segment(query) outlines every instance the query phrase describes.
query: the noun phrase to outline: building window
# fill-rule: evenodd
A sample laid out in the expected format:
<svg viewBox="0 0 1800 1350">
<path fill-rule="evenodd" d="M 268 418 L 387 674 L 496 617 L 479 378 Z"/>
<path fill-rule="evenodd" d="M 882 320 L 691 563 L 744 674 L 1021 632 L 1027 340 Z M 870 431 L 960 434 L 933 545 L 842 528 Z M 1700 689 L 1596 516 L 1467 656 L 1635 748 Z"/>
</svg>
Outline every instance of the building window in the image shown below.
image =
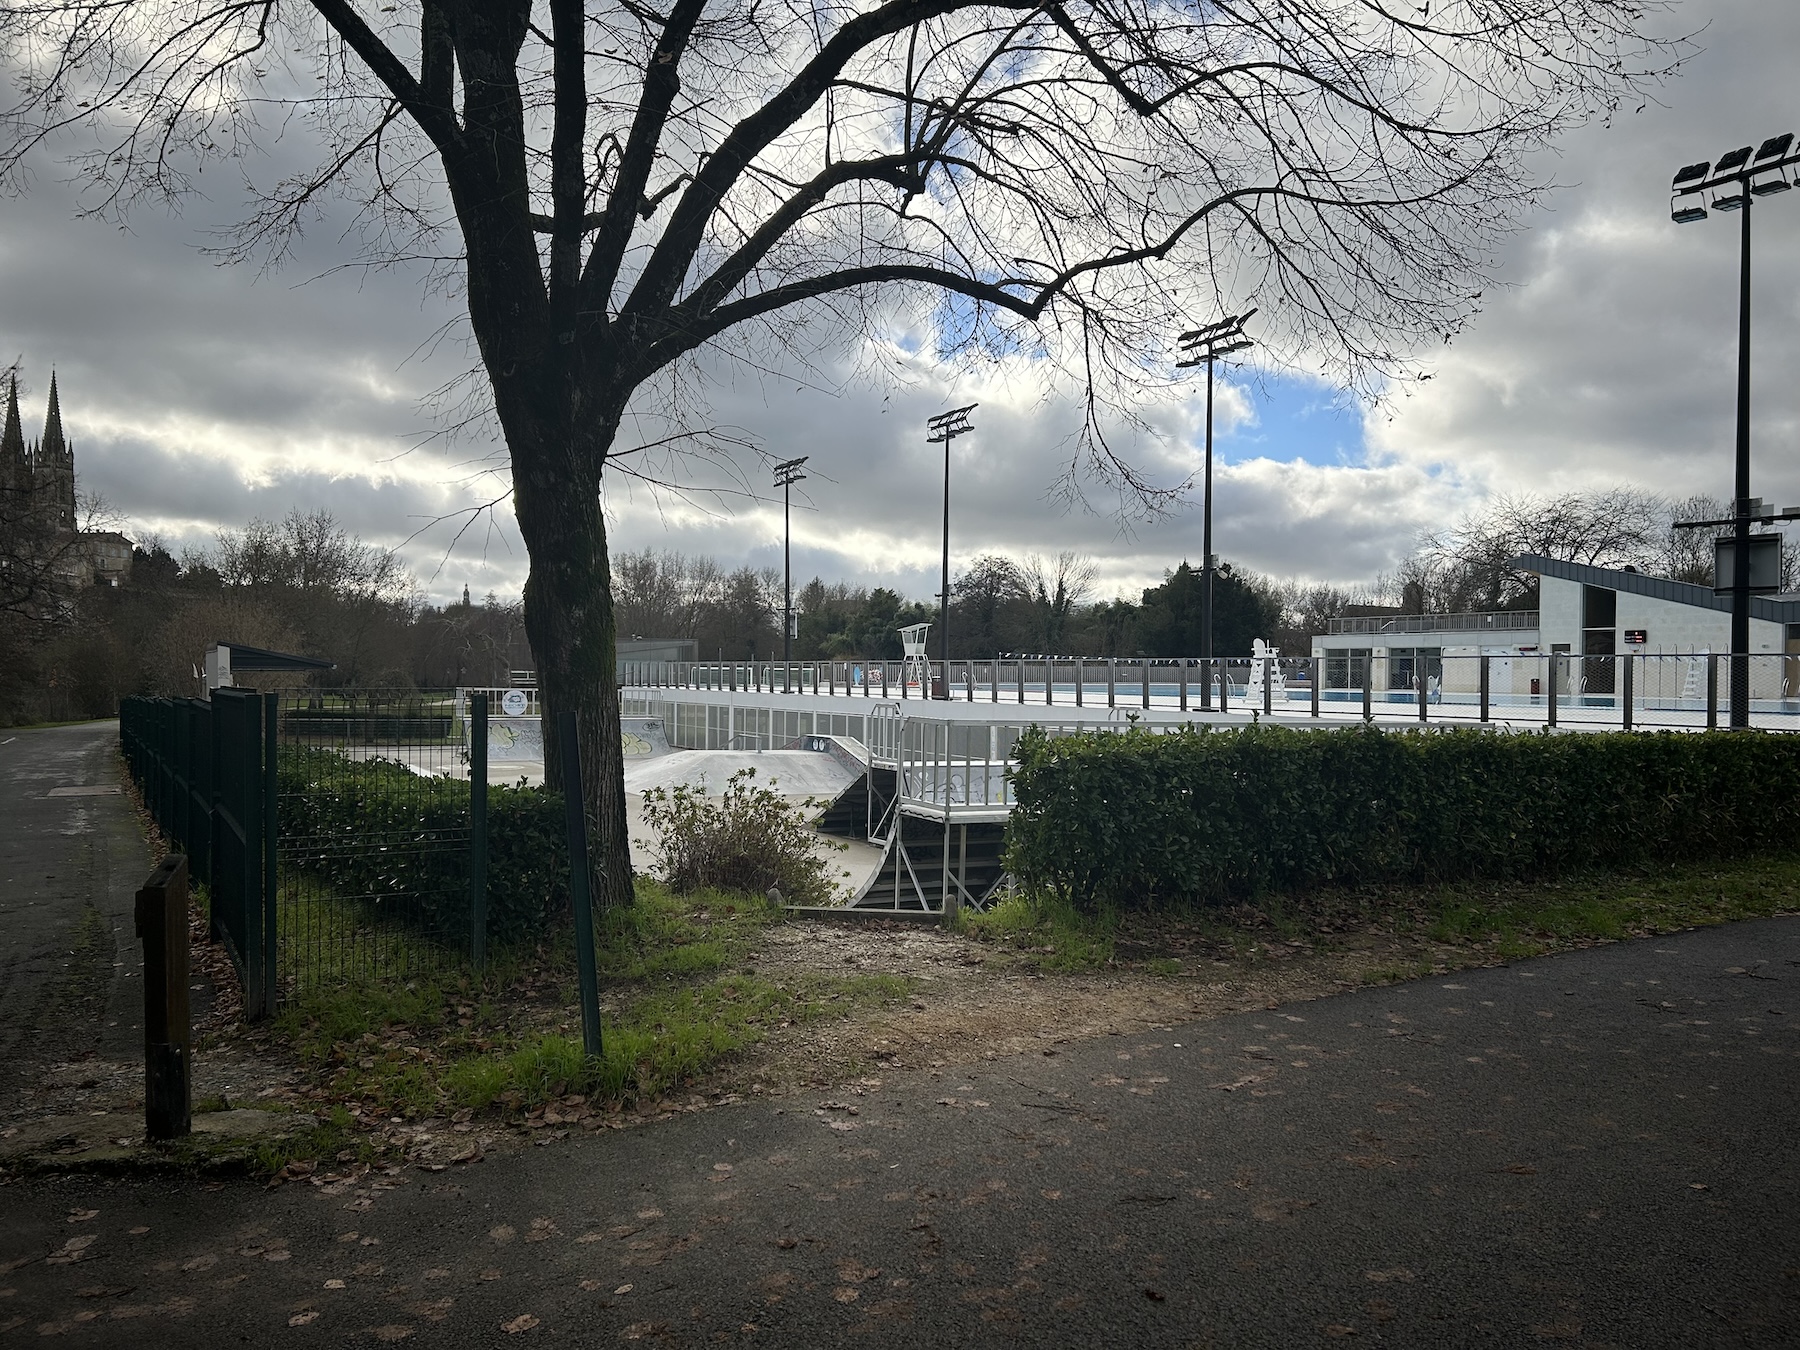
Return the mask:
<svg viewBox="0 0 1800 1350">
<path fill-rule="evenodd" d="M 1328 651 L 1325 658 L 1325 687 L 1332 689 L 1362 689 L 1371 649 L 1338 649 Z"/>
<path fill-rule="evenodd" d="M 1393 690 L 1417 690 L 1421 670 L 1427 680 L 1434 678 L 1441 679 L 1442 672 L 1441 648 L 1427 648 L 1407 649 L 1398 648 L 1389 650 L 1388 669 L 1388 689 Z"/>
<path fill-rule="evenodd" d="M 1616 628 L 1617 592 L 1610 588 L 1582 585 L 1583 629 Z"/>
</svg>

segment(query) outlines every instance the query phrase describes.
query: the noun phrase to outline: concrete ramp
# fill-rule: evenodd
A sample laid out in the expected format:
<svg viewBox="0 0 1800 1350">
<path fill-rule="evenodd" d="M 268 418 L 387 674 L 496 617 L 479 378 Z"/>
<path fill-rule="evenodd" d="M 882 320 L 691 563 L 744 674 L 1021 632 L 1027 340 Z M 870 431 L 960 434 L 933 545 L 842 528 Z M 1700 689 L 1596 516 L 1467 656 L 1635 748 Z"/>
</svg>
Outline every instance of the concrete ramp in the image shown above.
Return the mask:
<svg viewBox="0 0 1800 1350">
<path fill-rule="evenodd" d="M 540 719 L 534 716 L 526 717 L 491 716 L 488 721 L 488 756 L 490 763 L 542 765 L 543 745 Z M 622 718 L 621 733 L 623 754 L 627 764 L 670 754 L 670 749 L 661 718 Z"/>
<path fill-rule="evenodd" d="M 540 718 L 534 717 L 489 716 L 487 727 L 488 733 L 488 757 L 490 763 L 522 764 L 527 763 L 541 765 L 543 758 L 543 747 Z"/>
<path fill-rule="evenodd" d="M 627 717 L 621 719 L 623 755 L 627 765 L 651 759 L 672 753 L 662 720 L 658 718 L 637 718 Z"/>
<path fill-rule="evenodd" d="M 787 798 L 813 798 L 824 804 L 836 801 L 859 777 L 832 755 L 803 750 L 779 751 L 676 750 L 653 758 L 626 759 L 625 782 L 626 792 L 641 793 L 653 788 L 671 789 L 681 784 L 715 795 L 722 793 L 733 775 L 745 769 L 755 769 L 755 786 L 767 787 Z"/>
</svg>

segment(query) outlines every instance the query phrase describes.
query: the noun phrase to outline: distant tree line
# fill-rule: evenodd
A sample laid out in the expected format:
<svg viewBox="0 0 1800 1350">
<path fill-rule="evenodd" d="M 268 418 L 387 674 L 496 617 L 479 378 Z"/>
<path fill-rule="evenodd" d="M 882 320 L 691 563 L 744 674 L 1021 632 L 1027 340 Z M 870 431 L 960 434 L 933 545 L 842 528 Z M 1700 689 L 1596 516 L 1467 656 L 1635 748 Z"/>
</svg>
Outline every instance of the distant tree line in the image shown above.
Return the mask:
<svg viewBox="0 0 1800 1350">
<path fill-rule="evenodd" d="M 204 648 L 220 640 L 322 657 L 336 664 L 321 682 L 372 688 L 507 684 L 511 671 L 535 668 L 518 602 L 495 598 L 427 604 L 418 581 L 392 552 L 361 542 L 325 512 L 295 513 L 278 522 L 255 520 L 177 558 L 153 535 L 138 543 L 127 581 L 50 595 L 40 571 L 29 607 L 0 608 L 0 724 L 111 714 L 124 694 L 195 694 Z M 1677 501 L 1626 489 L 1551 497 L 1501 496 L 1445 531 L 1424 534 L 1392 573 L 1353 587 L 1275 580 L 1225 562 L 1215 580 L 1215 652 L 1244 657 L 1259 636 L 1290 656 L 1303 656 L 1332 619 L 1350 614 L 1453 612 L 1537 607 L 1537 579 L 1511 562 L 1529 553 L 1711 585 L 1713 530 L 1676 530 L 1677 521 L 1721 518 L 1724 506 L 1704 496 Z M 1099 596 L 1095 561 L 1067 551 L 1051 557 L 980 554 L 951 581 L 952 656 L 980 660 L 1002 655 L 1191 656 L 1199 652 L 1201 572 L 1185 559 L 1135 596 Z M 703 658 L 766 659 L 781 653 L 781 573 L 663 550 L 618 553 L 612 562 L 620 637 L 693 638 Z M 901 626 L 939 620 L 935 600 L 815 577 L 797 589 L 796 659 L 899 659 Z"/>
<path fill-rule="evenodd" d="M 1200 573 L 1186 562 L 1166 572 L 1162 584 L 1142 591 L 1139 600 L 1095 598 L 1097 568 L 1093 561 L 1067 551 L 1052 558 L 980 555 L 952 580 L 950 619 L 952 657 L 986 659 L 1003 653 L 1151 657 L 1191 655 L 1199 649 Z M 649 549 L 620 555 L 612 564 L 621 635 L 694 637 L 703 658 L 766 659 L 781 652 L 782 578 L 778 570 L 743 567 L 728 573 L 710 558 Z M 815 578 L 796 588 L 795 659 L 900 659 L 900 627 L 921 622 L 934 624 L 933 653 L 939 616 L 935 600 L 910 599 L 887 587 L 863 587 Z M 1220 654 L 1247 655 L 1254 637 L 1281 638 L 1287 600 L 1281 586 L 1225 564 L 1215 582 L 1215 645 Z"/>
<path fill-rule="evenodd" d="M 145 537 L 134 549 L 130 575 L 118 586 L 89 585 L 56 598 L 56 622 L 10 623 L 0 614 L 0 725 L 113 714 L 121 697 L 134 694 L 185 696 L 200 692 L 199 667 L 205 649 L 217 640 L 320 657 L 336 664 L 320 681 L 330 686 L 417 687 L 504 683 L 509 669 L 531 666 L 519 605 L 493 597 L 438 606 L 425 603 L 417 581 L 392 552 L 363 543 L 324 512 L 294 513 L 278 523 L 256 519 L 243 529 L 222 531 L 214 546 L 173 555 L 156 536 Z M 242 682 L 269 685 L 284 677 L 261 676 Z"/>
</svg>

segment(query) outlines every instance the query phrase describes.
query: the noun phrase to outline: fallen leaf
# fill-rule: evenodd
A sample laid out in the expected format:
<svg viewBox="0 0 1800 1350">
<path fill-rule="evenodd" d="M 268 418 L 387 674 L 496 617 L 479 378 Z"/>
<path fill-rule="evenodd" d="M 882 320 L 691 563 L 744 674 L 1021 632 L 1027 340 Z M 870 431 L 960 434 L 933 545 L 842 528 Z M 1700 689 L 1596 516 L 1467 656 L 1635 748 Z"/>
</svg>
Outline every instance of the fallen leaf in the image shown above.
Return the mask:
<svg viewBox="0 0 1800 1350">
<path fill-rule="evenodd" d="M 523 1313 L 511 1320 L 501 1324 L 501 1329 L 509 1334 L 517 1334 L 531 1330 L 539 1325 L 539 1320 L 536 1316 L 529 1313 Z"/>
<path fill-rule="evenodd" d="M 414 1327 L 396 1324 L 388 1324 L 373 1329 L 373 1334 L 377 1340 L 389 1343 L 397 1342 L 409 1338 L 414 1335 Z"/>
<path fill-rule="evenodd" d="M 1145 1287 L 1142 1292 L 1145 1297 L 1152 1301 L 1160 1302 L 1165 1301 L 1165 1295 L 1159 1291 L 1153 1288 Z"/>
<path fill-rule="evenodd" d="M 861 1293 L 853 1287 L 841 1287 L 834 1291 L 834 1297 L 836 1301 L 846 1304 L 857 1301 Z"/>
<path fill-rule="evenodd" d="M 613 1291 L 614 1295 L 624 1295 L 630 1293 L 633 1288 L 633 1284 L 627 1283 L 616 1287 Z"/>
<path fill-rule="evenodd" d="M 1338 1338 L 1353 1336 L 1357 1334 L 1355 1328 L 1344 1324 L 1333 1323 L 1326 1326 L 1323 1331 L 1327 1337 Z"/>
<path fill-rule="evenodd" d="M 797 1239 L 784 1236 L 773 1240 L 775 1245 L 782 1250 L 791 1250 L 797 1246 Z"/>
<path fill-rule="evenodd" d="M 497 1243 L 504 1243 L 509 1241 L 516 1235 L 516 1231 L 511 1225 L 499 1225 L 490 1230 L 490 1238 Z"/>
<path fill-rule="evenodd" d="M 308 1325 L 319 1316 L 318 1310 L 308 1310 L 292 1315 L 288 1321 L 288 1325 L 294 1327 Z"/>
<path fill-rule="evenodd" d="M 1708 1186 L 1703 1183 L 1690 1183 L 1689 1188 L 1694 1190 L 1701 1191 L 1707 1190 Z"/>
<path fill-rule="evenodd" d="M 346 1288 L 346 1283 L 343 1279 L 337 1278 L 325 1280 L 323 1288 L 334 1290 L 340 1290 Z"/>
<path fill-rule="evenodd" d="M 66 1222 L 73 1224 L 88 1221 L 97 1217 L 100 1212 L 96 1209 L 76 1210 L 70 1212 Z"/>
</svg>

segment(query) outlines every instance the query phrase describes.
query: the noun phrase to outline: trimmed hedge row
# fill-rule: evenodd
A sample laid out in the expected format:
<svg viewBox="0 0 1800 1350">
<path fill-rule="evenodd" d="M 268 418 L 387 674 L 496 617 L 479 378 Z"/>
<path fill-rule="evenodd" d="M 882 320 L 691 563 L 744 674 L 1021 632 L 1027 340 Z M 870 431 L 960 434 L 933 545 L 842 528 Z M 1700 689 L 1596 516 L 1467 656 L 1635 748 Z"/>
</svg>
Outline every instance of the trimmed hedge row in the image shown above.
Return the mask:
<svg viewBox="0 0 1800 1350">
<path fill-rule="evenodd" d="M 464 780 L 421 776 L 394 760 L 348 761 L 331 751 L 284 747 L 278 765 L 282 837 L 295 863 L 342 895 L 402 903 L 415 923 L 444 938 L 466 937 L 469 930 L 469 784 Z M 497 939 L 511 940 L 539 934 L 569 906 L 567 848 L 562 795 L 542 789 L 490 785 L 488 799 L 488 932 Z"/>
<path fill-rule="evenodd" d="M 1052 738 L 1035 728 L 1020 739 L 1014 776 L 1017 804 L 1008 827 L 1008 867 L 1028 890 L 1064 897 L 1081 907 L 1139 907 L 1171 900 L 1215 902 L 1322 884 L 1479 876 L 1505 878 L 1609 864 L 1696 859 L 1761 849 L 1794 847 L 1800 836 L 1800 738 L 1759 734 L 1517 734 L 1461 729 L 1398 732 L 1366 727 L 1311 731 L 1265 726 L 1218 732 L 1203 726 L 1167 734 L 1091 732 Z"/>
</svg>

